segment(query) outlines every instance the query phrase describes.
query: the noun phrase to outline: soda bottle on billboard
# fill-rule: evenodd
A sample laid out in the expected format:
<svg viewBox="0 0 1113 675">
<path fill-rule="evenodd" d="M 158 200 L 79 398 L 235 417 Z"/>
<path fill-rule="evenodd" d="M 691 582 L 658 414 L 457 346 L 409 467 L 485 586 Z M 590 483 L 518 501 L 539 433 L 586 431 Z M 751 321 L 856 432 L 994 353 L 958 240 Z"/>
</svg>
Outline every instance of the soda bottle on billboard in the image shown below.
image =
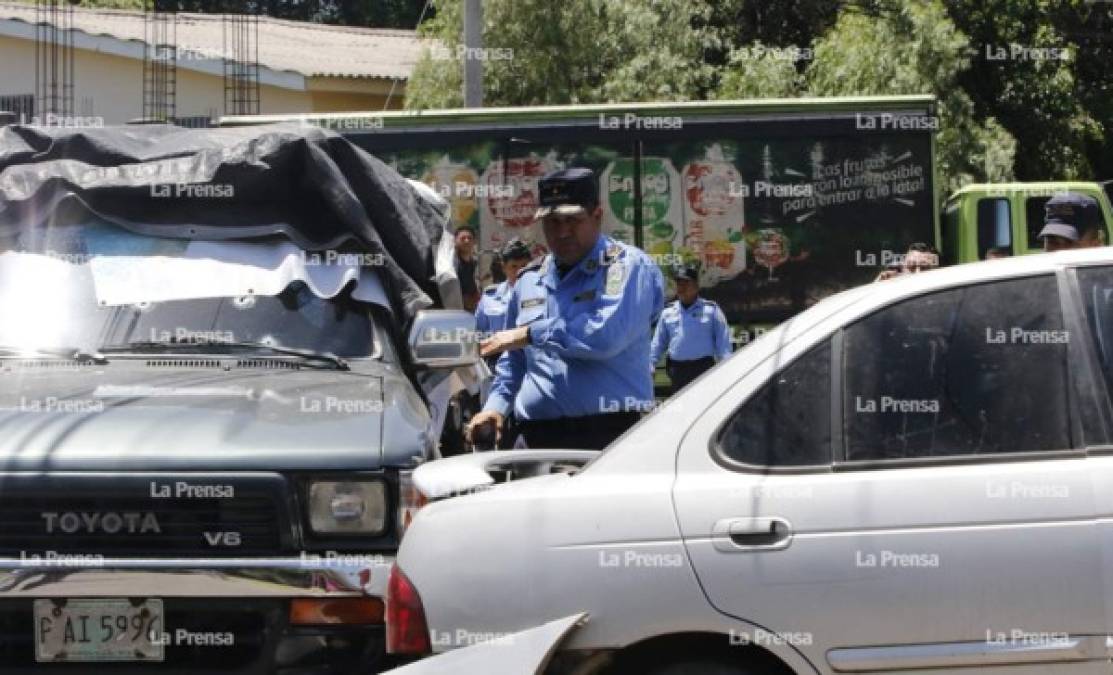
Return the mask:
<svg viewBox="0 0 1113 675">
<path fill-rule="evenodd" d="M 715 143 L 707 150 L 705 159 L 691 162 L 683 168 L 685 243 L 698 253 L 703 263 L 705 286 L 733 278 L 745 269 L 745 242 L 743 238 L 745 226 L 744 199 L 742 195 L 742 176 L 736 167 L 724 158 L 721 146 Z"/>
<path fill-rule="evenodd" d="M 678 192 L 680 183 L 679 174 L 667 157 L 644 157 L 642 161 L 642 217 L 644 250 L 662 265 L 669 266 L 679 241 L 679 225 L 682 219 Z M 620 158 L 610 163 L 601 176 L 601 193 L 604 197 L 604 228 L 610 236 L 627 243 L 634 243 L 635 210 L 634 189 L 634 164 L 632 158 Z"/>
</svg>

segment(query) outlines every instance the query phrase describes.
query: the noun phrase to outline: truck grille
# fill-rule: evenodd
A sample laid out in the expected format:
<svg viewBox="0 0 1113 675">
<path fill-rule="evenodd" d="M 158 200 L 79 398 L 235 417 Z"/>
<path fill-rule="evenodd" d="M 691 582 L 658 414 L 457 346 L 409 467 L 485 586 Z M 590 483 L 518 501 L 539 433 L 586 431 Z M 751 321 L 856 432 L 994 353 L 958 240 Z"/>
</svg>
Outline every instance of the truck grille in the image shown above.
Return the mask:
<svg viewBox="0 0 1113 675">
<path fill-rule="evenodd" d="M 116 556 L 175 557 L 186 555 L 217 557 L 257 556 L 280 553 L 289 536 L 289 525 L 275 481 L 256 481 L 209 479 L 203 482 L 233 486 L 232 498 L 151 498 L 151 480 L 159 485 L 175 485 L 177 477 L 81 477 L 20 478 L 0 475 L 0 555 L 20 557 L 58 553 Z M 192 477 L 185 479 L 191 485 L 202 482 Z"/>
</svg>

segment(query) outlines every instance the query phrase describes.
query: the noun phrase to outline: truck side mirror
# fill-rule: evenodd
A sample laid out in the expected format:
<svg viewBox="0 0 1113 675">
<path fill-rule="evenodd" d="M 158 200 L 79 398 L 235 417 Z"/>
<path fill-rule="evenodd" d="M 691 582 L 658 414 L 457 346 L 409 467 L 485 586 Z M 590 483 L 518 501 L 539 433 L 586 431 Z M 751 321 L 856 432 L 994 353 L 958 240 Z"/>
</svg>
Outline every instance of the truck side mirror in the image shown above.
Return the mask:
<svg viewBox="0 0 1113 675">
<path fill-rule="evenodd" d="M 412 360 L 416 366 L 428 368 L 451 368 L 474 365 L 478 360 L 478 347 L 475 317 L 471 313 L 460 310 L 422 310 L 417 313 L 409 330 L 408 343 Z"/>
</svg>

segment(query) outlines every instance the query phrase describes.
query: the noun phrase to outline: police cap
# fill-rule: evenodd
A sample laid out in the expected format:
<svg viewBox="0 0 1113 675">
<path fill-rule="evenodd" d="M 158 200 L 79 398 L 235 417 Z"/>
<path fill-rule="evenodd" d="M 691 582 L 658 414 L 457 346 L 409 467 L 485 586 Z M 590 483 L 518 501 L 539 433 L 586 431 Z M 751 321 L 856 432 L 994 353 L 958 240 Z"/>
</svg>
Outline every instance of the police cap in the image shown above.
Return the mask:
<svg viewBox="0 0 1113 675">
<path fill-rule="evenodd" d="M 535 219 L 541 219 L 553 213 L 570 215 L 593 210 L 598 204 L 598 185 L 593 171 L 581 166 L 552 172 L 541 178 L 538 185 L 540 207 L 535 214 Z"/>
<path fill-rule="evenodd" d="M 514 237 L 504 245 L 500 251 L 500 256 L 502 260 L 524 259 L 528 260 L 533 257 L 528 245 L 520 239 Z"/>
<path fill-rule="evenodd" d="M 1082 238 L 1082 234 L 1098 226 L 1098 204 L 1091 196 L 1072 192 L 1062 192 L 1054 195 L 1045 205 L 1045 224 L 1037 237 L 1058 236 L 1074 242 Z"/>
</svg>

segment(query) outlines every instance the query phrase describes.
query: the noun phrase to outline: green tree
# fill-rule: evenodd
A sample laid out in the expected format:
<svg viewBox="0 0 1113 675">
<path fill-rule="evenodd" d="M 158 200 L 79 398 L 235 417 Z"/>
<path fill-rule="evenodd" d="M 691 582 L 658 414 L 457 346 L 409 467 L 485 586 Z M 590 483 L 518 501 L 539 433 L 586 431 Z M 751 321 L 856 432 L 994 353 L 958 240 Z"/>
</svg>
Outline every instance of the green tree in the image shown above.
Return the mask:
<svg viewBox="0 0 1113 675">
<path fill-rule="evenodd" d="M 1113 160 L 1103 161 L 1101 148 L 1110 149 L 1102 128 L 1113 130 L 1113 76 L 1108 65 L 1113 57 L 1113 4 L 1059 0 L 945 0 L 950 14 L 972 38 L 972 67 L 960 76 L 959 82 L 970 95 L 979 114 L 999 118 L 1025 150 L 1016 158 L 1016 174 L 1024 180 L 1091 178 L 1099 165 L 1112 170 Z"/>
<path fill-rule="evenodd" d="M 764 98 L 771 97 L 792 97 L 800 95 L 804 86 L 804 79 L 796 63 L 811 52 L 810 48 L 800 49 L 795 47 L 771 48 L 758 41 L 748 45 L 732 50 L 722 73 L 716 97 L 722 99 Z"/>
<path fill-rule="evenodd" d="M 949 191 L 974 180 L 1006 180 L 1012 176 L 1015 140 L 994 118 L 978 119 L 972 99 L 959 85 L 959 76 L 970 64 L 970 40 L 953 24 L 940 0 L 925 0 L 907 3 L 896 0 L 879 0 L 843 8 L 833 29 L 815 43 L 814 59 L 805 72 L 807 93 L 818 96 L 905 94 L 934 93 L 939 99 L 940 130 L 937 137 L 937 153 L 943 188 Z"/>
<path fill-rule="evenodd" d="M 687 0 L 568 0 L 558 3 L 551 0 L 485 0 L 484 5 L 484 98 L 487 105 L 526 105 L 655 100 L 684 100 L 702 98 L 713 69 L 704 62 L 703 53 L 713 45 L 713 35 L 699 25 L 707 23 L 708 5 Z M 407 87 L 407 107 L 419 109 L 462 105 L 462 0 L 439 1 L 436 16 L 422 25 L 421 33 L 437 42 L 418 63 Z"/>
</svg>

